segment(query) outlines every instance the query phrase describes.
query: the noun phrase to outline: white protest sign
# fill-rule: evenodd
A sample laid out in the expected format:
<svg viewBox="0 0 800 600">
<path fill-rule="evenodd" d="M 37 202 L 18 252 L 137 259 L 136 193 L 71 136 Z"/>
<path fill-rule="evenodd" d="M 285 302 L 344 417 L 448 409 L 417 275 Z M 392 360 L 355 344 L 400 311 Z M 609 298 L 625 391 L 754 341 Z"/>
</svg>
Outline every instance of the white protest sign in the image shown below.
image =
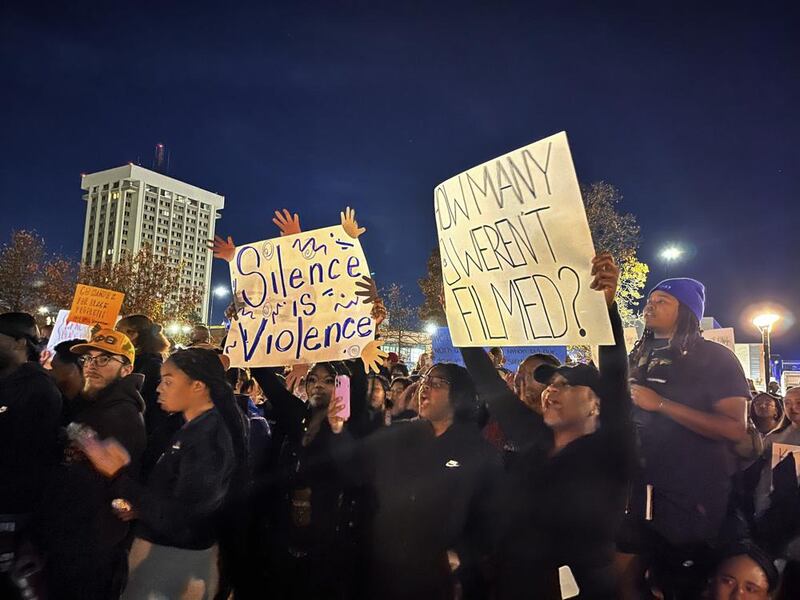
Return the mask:
<svg viewBox="0 0 800 600">
<path fill-rule="evenodd" d="M 728 348 L 735 353 L 736 351 L 736 346 L 734 336 L 734 329 L 730 327 L 726 328 L 720 328 L 704 330 L 702 333 L 702 337 L 707 340 L 716 342 Z"/>
<path fill-rule="evenodd" d="M 53 326 L 52 332 L 48 341 L 47 349 L 51 351 L 61 342 L 74 339 L 90 340 L 91 336 L 91 326 L 82 323 L 68 322 L 69 310 L 59 310 L 56 320 Z"/>
<path fill-rule="evenodd" d="M 796 471 L 798 478 L 800 478 L 800 456 L 796 456 L 800 451 L 800 446 L 780 443 L 773 443 L 772 447 L 771 468 L 774 469 L 788 454 L 795 454 L 794 458 Z"/>
<path fill-rule="evenodd" d="M 611 345 L 614 341 L 603 293 L 589 289 L 591 261 L 595 253 L 585 212 L 565 133 L 562 132 L 473 168 L 442 183 L 434 191 L 434 205 L 441 255 L 447 318 L 454 346 L 557 345 Z"/>
<path fill-rule="evenodd" d="M 358 358 L 375 337 L 375 325 L 370 315 L 371 304 L 366 304 L 355 294 L 359 289 L 355 284 L 370 272 L 359 240 L 348 235 L 341 225 L 238 246 L 229 265 L 232 287 L 238 306 L 237 319 L 232 321 L 224 350 L 234 367 L 276 366 Z"/>
</svg>

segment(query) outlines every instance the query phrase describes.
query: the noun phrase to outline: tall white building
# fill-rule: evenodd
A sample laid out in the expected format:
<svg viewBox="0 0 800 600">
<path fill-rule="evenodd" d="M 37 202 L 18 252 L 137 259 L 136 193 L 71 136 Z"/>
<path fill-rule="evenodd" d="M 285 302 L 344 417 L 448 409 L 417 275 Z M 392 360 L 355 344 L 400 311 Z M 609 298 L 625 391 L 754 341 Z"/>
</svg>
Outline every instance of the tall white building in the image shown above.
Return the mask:
<svg viewBox="0 0 800 600">
<path fill-rule="evenodd" d="M 224 208 L 224 197 L 159 173 L 131 164 L 90 174 L 82 175 L 81 188 L 86 191 L 83 197 L 87 204 L 82 260 L 89 264 L 98 265 L 108 261 L 117 262 L 124 253 L 134 253 L 146 244 L 151 246 L 157 254 L 169 257 L 176 269 L 182 263 L 181 286 L 203 289 L 201 312 L 204 320 L 208 313 L 212 255 L 206 246 L 206 240 L 213 239 L 218 211 Z"/>
</svg>

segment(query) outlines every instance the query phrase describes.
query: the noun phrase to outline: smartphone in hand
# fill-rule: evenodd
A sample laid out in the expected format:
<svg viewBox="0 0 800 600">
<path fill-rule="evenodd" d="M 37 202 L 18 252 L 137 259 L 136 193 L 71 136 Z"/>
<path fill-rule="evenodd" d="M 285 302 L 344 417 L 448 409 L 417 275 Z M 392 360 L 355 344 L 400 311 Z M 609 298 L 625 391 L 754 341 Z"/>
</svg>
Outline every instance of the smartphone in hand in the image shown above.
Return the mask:
<svg viewBox="0 0 800 600">
<path fill-rule="evenodd" d="M 334 403 L 343 405 L 344 408 L 337 416 L 346 421 L 348 420 L 351 414 L 350 397 L 350 378 L 345 375 L 337 375 L 335 379 L 335 388 L 333 398 Z"/>
</svg>

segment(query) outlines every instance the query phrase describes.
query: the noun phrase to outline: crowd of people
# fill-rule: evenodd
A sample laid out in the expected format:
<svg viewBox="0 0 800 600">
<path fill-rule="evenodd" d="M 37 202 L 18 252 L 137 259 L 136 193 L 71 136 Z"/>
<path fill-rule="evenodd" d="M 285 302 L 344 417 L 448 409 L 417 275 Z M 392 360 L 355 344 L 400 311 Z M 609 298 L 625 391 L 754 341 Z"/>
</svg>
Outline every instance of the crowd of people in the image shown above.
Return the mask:
<svg viewBox="0 0 800 600">
<path fill-rule="evenodd" d="M 94 329 L 89 339 L 63 341 L 45 358 L 35 318 L 25 313 L 0 314 L 0 597 L 97 600 L 182 598 L 368 599 L 695 598 L 800 598 L 800 498 L 794 453 L 773 462 L 772 444 L 800 445 L 800 388 L 752 394 L 740 365 L 729 350 L 700 336 L 706 293 L 701 283 L 688 278 L 662 281 L 650 292 L 644 310 L 644 332 L 628 355 L 615 299 L 620 271 L 608 254 L 592 261 L 592 288 L 604 294 L 616 343 L 600 347 L 595 363 L 562 364 L 551 354 L 531 354 L 512 372 L 505 368 L 502 349 L 461 348 L 464 366 L 439 362 L 426 353 L 411 369 L 391 353 L 378 374 L 368 374 L 361 359 L 282 367 L 232 368 L 207 327 L 198 324 L 187 348 L 176 348 L 147 315 L 125 315 L 113 329 Z M 376 299 L 373 317 L 380 322 L 386 311 Z"/>
</svg>

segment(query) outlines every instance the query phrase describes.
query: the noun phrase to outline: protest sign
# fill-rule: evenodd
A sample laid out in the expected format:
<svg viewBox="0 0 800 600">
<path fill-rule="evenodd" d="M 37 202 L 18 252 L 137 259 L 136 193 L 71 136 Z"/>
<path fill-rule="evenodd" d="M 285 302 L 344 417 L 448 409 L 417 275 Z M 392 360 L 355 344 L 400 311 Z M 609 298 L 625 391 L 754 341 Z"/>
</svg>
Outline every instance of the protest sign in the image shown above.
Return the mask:
<svg viewBox="0 0 800 600">
<path fill-rule="evenodd" d="M 237 319 L 232 320 L 224 351 L 234 367 L 274 366 L 348 359 L 360 357 L 375 337 L 375 324 L 370 315 L 371 305 L 360 301 L 355 284 L 370 273 L 359 239 L 348 235 L 341 225 L 238 246 L 229 264 L 232 287 L 237 305 Z"/>
<path fill-rule="evenodd" d="M 588 287 L 591 281 L 591 260 L 595 254 L 584 208 L 565 133 L 562 132 L 466 171 L 440 184 L 434 191 L 434 208 L 439 239 L 448 324 L 455 346 L 559 345 L 606 345 L 614 342 L 603 294 Z"/>
<path fill-rule="evenodd" d="M 702 337 L 707 340 L 716 342 L 728 348 L 735 353 L 736 351 L 736 346 L 734 336 L 734 329 L 730 327 L 726 328 L 720 328 L 704 330 L 702 333 Z"/>
<path fill-rule="evenodd" d="M 502 348 L 505 359 L 505 367 L 514 373 L 520 364 L 528 355 L 539 353 L 550 354 L 558 358 L 561 363 L 566 363 L 567 351 L 565 346 L 511 346 Z M 431 338 L 432 349 L 434 362 L 451 362 L 464 366 L 464 362 L 460 351 L 454 347 L 447 327 L 439 327 Z"/>
<path fill-rule="evenodd" d="M 91 327 L 85 324 L 72 322 L 68 321 L 69 310 L 60 310 L 57 316 L 46 348 L 51 351 L 61 342 L 74 339 L 80 339 L 89 340 L 91 336 Z"/>
<path fill-rule="evenodd" d="M 80 323 L 92 326 L 98 324 L 105 328 L 113 329 L 122 306 L 125 294 L 120 292 L 78 283 L 67 320 L 72 323 Z"/>
<path fill-rule="evenodd" d="M 800 478 L 800 456 L 797 455 L 800 453 L 800 446 L 780 443 L 773 443 L 772 447 L 771 468 L 774 469 L 788 454 L 794 454 L 795 463 L 795 467 L 798 478 Z"/>
</svg>

